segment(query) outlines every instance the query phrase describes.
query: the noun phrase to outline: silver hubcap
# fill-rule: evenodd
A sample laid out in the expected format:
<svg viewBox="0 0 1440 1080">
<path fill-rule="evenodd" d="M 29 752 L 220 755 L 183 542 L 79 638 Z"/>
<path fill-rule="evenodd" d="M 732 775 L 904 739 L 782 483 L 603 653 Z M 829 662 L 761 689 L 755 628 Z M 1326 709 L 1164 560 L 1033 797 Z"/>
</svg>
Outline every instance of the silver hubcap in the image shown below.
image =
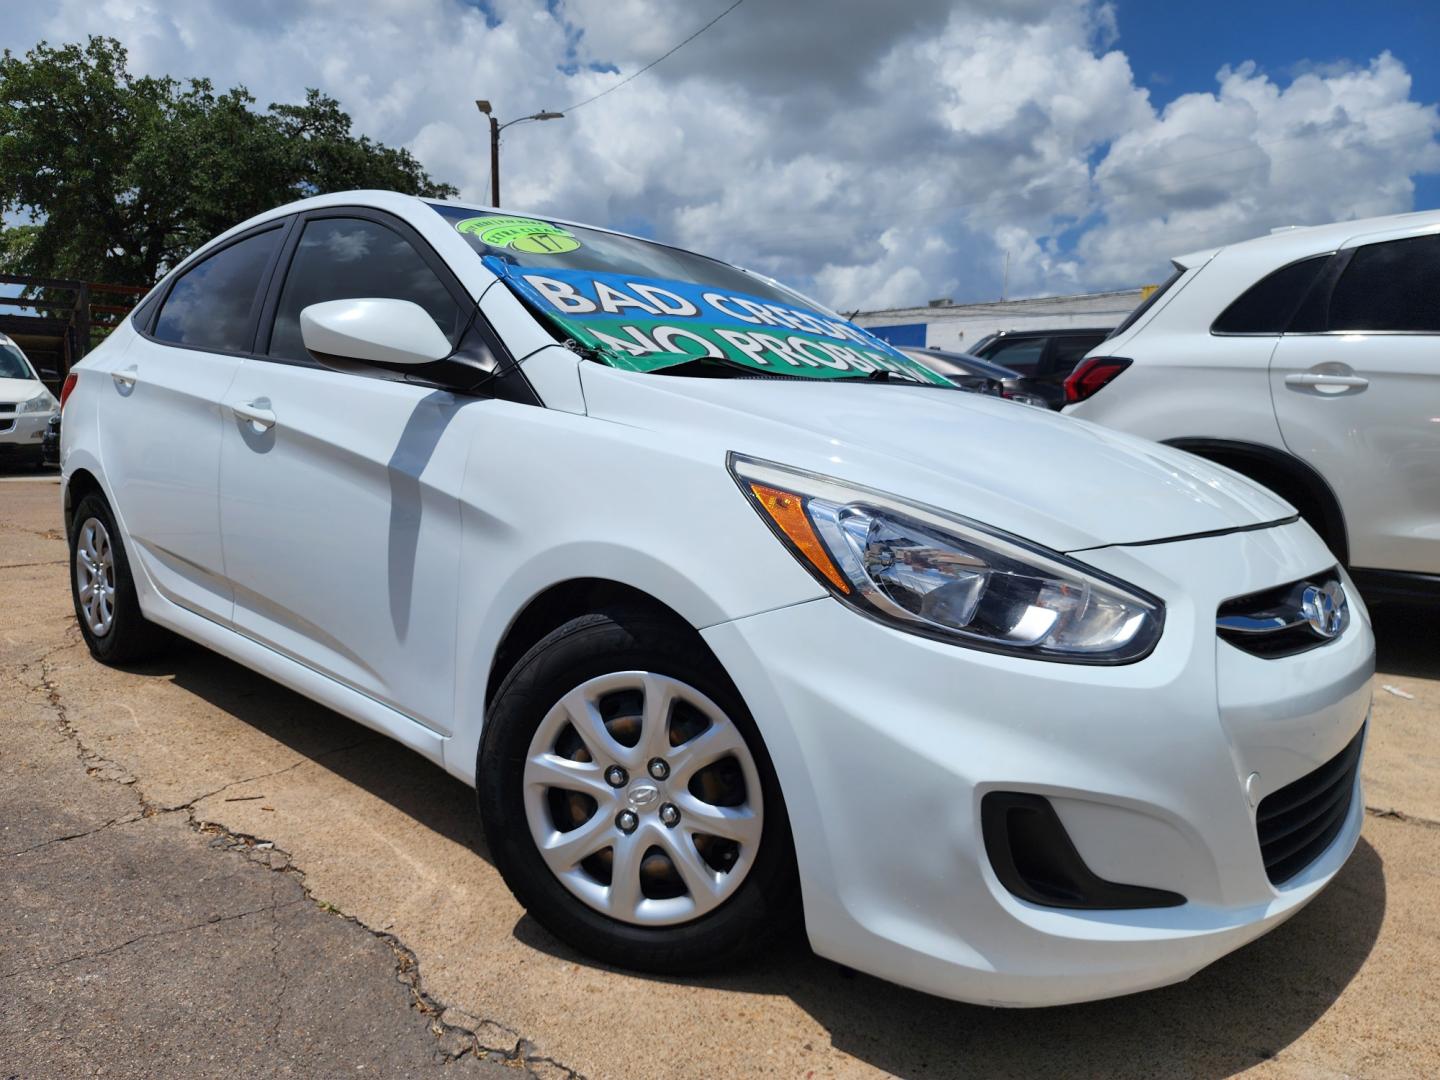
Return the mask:
<svg viewBox="0 0 1440 1080">
<path fill-rule="evenodd" d="M 100 520 L 91 516 L 81 525 L 77 538 L 75 561 L 76 582 L 83 617 L 91 633 L 98 637 L 106 635 L 113 625 L 116 589 L 113 547 L 108 531 Z"/>
<path fill-rule="evenodd" d="M 523 773 L 526 820 L 543 860 L 568 889 L 592 908 L 626 923 L 654 926 L 685 922 L 714 909 L 736 891 L 753 865 L 762 832 L 763 812 L 759 775 L 749 749 L 735 724 L 714 702 L 686 683 L 656 673 L 632 671 L 601 676 L 576 687 L 549 710 L 531 741 Z M 616 766 L 623 770 L 626 782 L 615 787 Z"/>
</svg>

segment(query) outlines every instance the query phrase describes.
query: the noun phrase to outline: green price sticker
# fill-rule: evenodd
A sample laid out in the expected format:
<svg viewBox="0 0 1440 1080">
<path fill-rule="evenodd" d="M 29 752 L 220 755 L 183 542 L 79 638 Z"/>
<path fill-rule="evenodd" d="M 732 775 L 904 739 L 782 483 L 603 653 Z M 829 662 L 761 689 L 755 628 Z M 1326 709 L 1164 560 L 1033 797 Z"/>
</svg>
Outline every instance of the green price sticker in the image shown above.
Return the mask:
<svg viewBox="0 0 1440 1080">
<path fill-rule="evenodd" d="M 506 248 L 529 254 L 561 254 L 581 248 L 579 240 L 566 230 L 539 220 L 517 217 L 480 216 L 461 220 L 455 227 L 461 233 L 474 236 L 487 246 Z"/>
</svg>

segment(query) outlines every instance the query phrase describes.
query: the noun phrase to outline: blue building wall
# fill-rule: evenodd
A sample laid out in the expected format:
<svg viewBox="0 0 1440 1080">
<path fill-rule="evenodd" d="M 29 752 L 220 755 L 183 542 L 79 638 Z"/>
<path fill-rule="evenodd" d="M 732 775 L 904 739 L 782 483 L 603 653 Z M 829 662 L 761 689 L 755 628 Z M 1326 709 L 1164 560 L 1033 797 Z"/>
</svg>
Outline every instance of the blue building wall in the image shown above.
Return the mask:
<svg viewBox="0 0 1440 1080">
<path fill-rule="evenodd" d="M 890 344 L 895 346 L 926 347 L 926 338 L 927 324 L 922 323 L 870 326 L 865 328 L 871 333 Z"/>
</svg>

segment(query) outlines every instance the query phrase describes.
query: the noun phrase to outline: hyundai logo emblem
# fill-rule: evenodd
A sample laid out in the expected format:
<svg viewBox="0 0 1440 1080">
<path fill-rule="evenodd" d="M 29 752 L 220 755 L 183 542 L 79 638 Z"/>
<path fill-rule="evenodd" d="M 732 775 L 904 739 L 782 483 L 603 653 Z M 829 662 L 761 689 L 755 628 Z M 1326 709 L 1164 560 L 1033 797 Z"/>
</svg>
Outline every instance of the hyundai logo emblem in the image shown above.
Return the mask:
<svg viewBox="0 0 1440 1080">
<path fill-rule="evenodd" d="M 1304 589 L 1301 599 L 1301 614 L 1313 631 L 1323 639 L 1332 639 L 1340 633 L 1346 620 L 1347 602 L 1343 588 L 1338 581 L 1330 581 L 1323 586 L 1309 585 Z"/>
</svg>

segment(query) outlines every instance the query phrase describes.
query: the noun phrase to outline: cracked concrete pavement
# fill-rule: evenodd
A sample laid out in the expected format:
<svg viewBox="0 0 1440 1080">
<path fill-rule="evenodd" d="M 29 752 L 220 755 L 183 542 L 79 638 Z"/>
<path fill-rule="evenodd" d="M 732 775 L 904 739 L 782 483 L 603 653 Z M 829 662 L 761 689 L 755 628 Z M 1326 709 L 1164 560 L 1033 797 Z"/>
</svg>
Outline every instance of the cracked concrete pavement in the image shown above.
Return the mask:
<svg viewBox="0 0 1440 1080">
<path fill-rule="evenodd" d="M 0 919 L 0 1076 L 143 1075 L 404 1075 L 517 1067 L 540 1075 L 609 1077 L 736 1076 L 1107 1076 L 1408 1077 L 1440 1073 L 1440 989 L 1433 976 L 1440 950 L 1440 635 L 1427 612 L 1379 612 L 1382 654 L 1365 776 L 1370 813 L 1357 854 L 1325 894 L 1279 929 L 1178 986 L 1110 1002 L 1020 1013 L 960 1005 L 905 991 L 813 958 L 800 942 L 750 969 L 707 978 L 659 980 L 604 968 L 558 944 L 519 910 L 488 861 L 469 790 L 414 754 L 219 657 L 185 643 L 158 663 L 121 672 L 91 662 L 70 615 L 56 482 L 0 479 L 0 720 L 0 879 L 8 902 Z"/>
</svg>

